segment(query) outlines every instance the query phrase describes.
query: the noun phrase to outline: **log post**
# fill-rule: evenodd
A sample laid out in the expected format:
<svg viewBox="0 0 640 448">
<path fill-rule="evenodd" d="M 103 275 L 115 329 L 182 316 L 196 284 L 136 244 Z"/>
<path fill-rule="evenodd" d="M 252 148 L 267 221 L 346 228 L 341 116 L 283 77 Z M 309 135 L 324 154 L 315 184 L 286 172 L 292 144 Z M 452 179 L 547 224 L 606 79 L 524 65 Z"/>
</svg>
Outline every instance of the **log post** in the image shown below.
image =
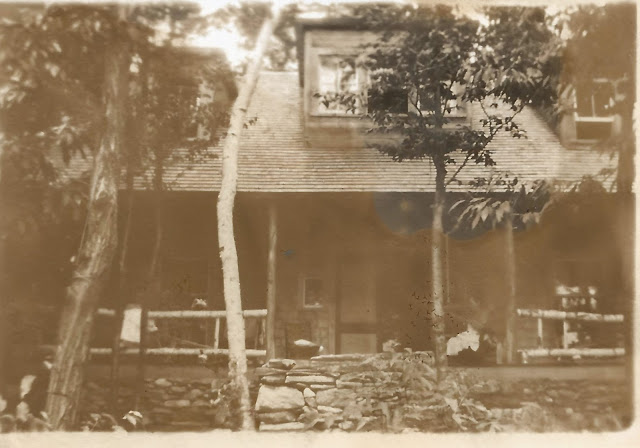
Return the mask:
<svg viewBox="0 0 640 448">
<path fill-rule="evenodd" d="M 267 273 L 267 296 L 266 305 L 267 309 L 266 324 L 266 345 L 267 359 L 275 358 L 275 324 L 276 302 L 276 270 L 277 260 L 276 256 L 277 236 L 277 213 L 275 204 L 273 202 L 269 205 L 268 244 Z"/>
<path fill-rule="evenodd" d="M 505 339 L 506 363 L 513 364 L 517 356 L 516 347 L 516 309 L 517 305 L 516 274 L 516 262 L 514 238 L 513 225 L 513 216 L 510 210 L 506 215 L 506 258 L 505 262 L 508 291 L 506 311 Z"/>
</svg>

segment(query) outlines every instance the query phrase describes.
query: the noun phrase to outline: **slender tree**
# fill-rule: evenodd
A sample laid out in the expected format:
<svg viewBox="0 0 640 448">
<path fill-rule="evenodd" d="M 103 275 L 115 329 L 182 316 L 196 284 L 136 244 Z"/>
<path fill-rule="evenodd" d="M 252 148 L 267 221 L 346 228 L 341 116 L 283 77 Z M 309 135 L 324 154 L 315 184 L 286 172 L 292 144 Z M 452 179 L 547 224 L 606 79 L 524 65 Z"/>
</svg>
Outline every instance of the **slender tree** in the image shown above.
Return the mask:
<svg viewBox="0 0 640 448">
<path fill-rule="evenodd" d="M 444 328 L 444 279 L 442 258 L 444 248 L 443 218 L 447 188 L 469 162 L 489 166 L 494 164 L 489 145 L 497 134 L 505 131 L 518 139 L 526 134 L 514 120 L 525 107 L 553 101 L 555 97 L 549 66 L 553 66 L 557 56 L 553 33 L 546 27 L 544 10 L 536 8 L 497 8 L 484 11 L 484 25 L 447 7 L 386 6 L 382 7 L 366 7 L 359 11 L 364 26 L 381 36 L 376 43 L 368 46 L 360 63 L 368 70 L 370 81 L 367 94 L 346 92 L 321 92 L 317 94 L 324 104 L 336 103 L 353 112 L 366 111 L 373 124 L 370 133 L 381 138 L 369 144 L 399 162 L 412 159 L 428 160 L 435 174 L 434 185 L 429 287 L 432 321 L 438 377 L 443 378 L 447 362 Z M 463 107 L 472 107 L 479 110 L 482 116 L 478 123 L 468 123 L 455 118 L 455 112 Z"/>
<path fill-rule="evenodd" d="M 105 287 L 111 265 L 117 246 L 117 205 L 119 172 L 118 155 L 121 149 L 124 121 L 123 98 L 126 94 L 128 64 L 129 60 L 127 47 L 120 37 L 120 23 L 126 19 L 126 11 L 118 6 L 117 18 L 113 22 L 111 45 L 105 54 L 104 83 L 105 129 L 94 162 L 88 208 L 84 234 L 78 253 L 72 281 L 68 288 L 67 299 L 59 328 L 59 342 L 51 375 L 47 413 L 54 428 L 68 428 L 74 420 L 82 382 L 82 368 L 88 357 L 89 341 L 94 311 Z"/>
<path fill-rule="evenodd" d="M 247 376 L 247 364 L 245 340 L 245 325 L 243 316 L 237 252 L 233 224 L 233 214 L 234 202 L 237 189 L 238 169 L 239 138 L 245 123 L 247 110 L 255 88 L 264 56 L 267 50 L 269 41 L 280 15 L 280 8 L 276 3 L 272 6 L 270 15 L 265 18 L 258 36 L 252 58 L 238 91 L 238 96 L 232 106 L 229 129 L 224 143 L 222 155 L 222 179 L 217 201 L 218 239 L 223 275 L 223 283 L 227 323 L 227 330 L 229 349 L 229 373 L 233 397 L 239 418 L 239 427 L 244 430 L 254 430 Z"/>
</svg>

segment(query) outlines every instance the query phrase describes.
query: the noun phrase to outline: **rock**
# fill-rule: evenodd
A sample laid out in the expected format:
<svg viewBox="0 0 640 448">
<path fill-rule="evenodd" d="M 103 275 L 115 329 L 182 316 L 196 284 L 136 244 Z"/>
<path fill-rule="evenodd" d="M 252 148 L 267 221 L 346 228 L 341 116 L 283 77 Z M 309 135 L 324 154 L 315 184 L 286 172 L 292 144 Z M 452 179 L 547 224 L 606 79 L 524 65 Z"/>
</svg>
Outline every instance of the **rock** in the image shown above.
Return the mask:
<svg viewBox="0 0 640 448">
<path fill-rule="evenodd" d="M 357 396 L 356 392 L 350 389 L 338 389 L 334 388 L 332 389 L 322 390 L 317 392 L 316 396 L 317 404 L 325 406 L 341 407 L 343 408 L 355 402 Z"/>
<path fill-rule="evenodd" d="M 164 402 L 164 406 L 169 407 L 174 407 L 178 408 L 187 407 L 191 405 L 190 401 L 185 399 L 181 399 L 179 400 L 168 400 Z"/>
<path fill-rule="evenodd" d="M 256 418 L 260 422 L 270 424 L 288 423 L 297 421 L 299 415 L 299 411 L 278 411 L 274 412 L 262 413 L 257 414 Z"/>
<path fill-rule="evenodd" d="M 264 367 L 279 369 L 291 370 L 296 364 L 297 363 L 293 360 L 289 359 L 270 359 Z"/>
<path fill-rule="evenodd" d="M 363 384 L 359 382 L 351 382 L 347 381 L 337 380 L 335 385 L 339 388 L 360 388 Z"/>
<path fill-rule="evenodd" d="M 303 394 L 305 402 L 308 406 L 312 408 L 316 408 L 317 406 L 316 395 L 310 388 L 306 388 L 303 390 Z"/>
<path fill-rule="evenodd" d="M 191 389 L 187 395 L 186 396 L 187 399 L 192 400 L 198 399 L 204 395 L 204 392 L 198 389 Z"/>
<path fill-rule="evenodd" d="M 284 375 L 266 375 L 268 376 L 263 376 L 260 381 L 262 384 L 271 385 L 284 385 L 285 383 L 286 376 Z"/>
<path fill-rule="evenodd" d="M 170 386 L 170 391 L 174 393 L 181 394 L 186 392 L 187 390 L 187 388 L 183 386 L 172 386 L 171 388 Z"/>
<path fill-rule="evenodd" d="M 191 406 L 194 407 L 210 407 L 211 405 L 208 401 L 199 399 L 201 400 L 196 400 L 192 402 Z"/>
<path fill-rule="evenodd" d="M 305 424 L 298 422 L 292 422 L 288 423 L 274 424 L 260 423 L 259 431 L 269 432 L 292 431 L 303 431 L 305 428 Z"/>
<path fill-rule="evenodd" d="M 255 369 L 255 372 L 256 376 L 261 377 L 269 375 L 276 375 L 280 374 L 284 376 L 286 374 L 288 370 L 284 369 L 279 369 L 267 367 L 262 366 L 264 367 L 259 367 Z"/>
<path fill-rule="evenodd" d="M 338 425 L 340 429 L 344 430 L 345 431 L 349 431 L 355 428 L 355 423 L 349 420 L 344 420 L 346 421 L 343 421 Z"/>
<path fill-rule="evenodd" d="M 329 376 L 335 378 L 339 377 L 341 374 L 333 372 L 328 372 L 316 369 L 301 369 L 295 368 L 288 372 L 289 375 L 304 376 L 315 376 L 319 375 L 324 376 Z"/>
<path fill-rule="evenodd" d="M 289 410 L 302 408 L 305 404 L 304 398 L 302 393 L 296 389 L 288 387 L 275 387 L 262 385 L 259 390 L 255 407 L 255 412 L 272 411 Z"/>
<path fill-rule="evenodd" d="M 321 405 L 317 407 L 318 412 L 323 413 L 338 414 L 340 414 L 344 411 L 341 409 L 336 407 L 326 406 L 321 406 Z"/>
<path fill-rule="evenodd" d="M 346 406 L 343 412 L 343 415 L 344 419 L 349 420 L 354 420 L 356 421 L 362 418 L 362 412 L 359 406 L 354 404 L 349 404 L 351 405 Z"/>
<path fill-rule="evenodd" d="M 323 390 L 334 389 L 335 387 L 334 385 L 322 384 L 324 385 L 315 384 L 312 384 L 308 385 L 308 387 L 315 392 L 317 392 Z"/>
<path fill-rule="evenodd" d="M 316 396 L 316 394 L 309 388 L 305 388 L 303 392 L 304 399 L 305 398 L 315 398 Z"/>
<path fill-rule="evenodd" d="M 321 375 L 303 375 L 299 376 L 290 374 L 286 376 L 285 384 L 295 383 L 306 384 L 334 384 L 335 380 L 333 377 Z"/>
<path fill-rule="evenodd" d="M 156 386 L 161 387 L 168 387 L 172 385 L 172 383 L 166 379 L 164 378 L 160 378 L 156 380 L 155 379 L 154 383 Z"/>
</svg>

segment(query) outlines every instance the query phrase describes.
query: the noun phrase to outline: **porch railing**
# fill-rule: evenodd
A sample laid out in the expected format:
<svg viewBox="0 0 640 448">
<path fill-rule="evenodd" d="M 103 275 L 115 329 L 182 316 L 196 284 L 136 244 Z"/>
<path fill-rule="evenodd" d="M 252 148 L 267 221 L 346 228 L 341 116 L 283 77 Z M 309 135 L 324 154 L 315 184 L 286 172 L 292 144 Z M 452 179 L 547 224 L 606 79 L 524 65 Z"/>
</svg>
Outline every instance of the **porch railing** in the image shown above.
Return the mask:
<svg viewBox="0 0 640 448">
<path fill-rule="evenodd" d="M 191 347 L 145 347 L 145 353 L 151 355 L 166 355 L 173 356 L 206 354 L 207 355 L 228 355 L 228 348 L 220 348 L 221 342 L 221 328 L 222 320 L 226 318 L 226 311 L 216 310 L 157 310 L 148 312 L 148 319 L 151 321 L 192 319 L 210 321 L 213 329 L 213 340 L 211 344 L 204 344 L 182 339 L 183 345 L 191 345 Z M 244 319 L 257 319 L 258 323 L 256 331 L 254 348 L 247 348 L 246 353 L 247 357 L 266 357 L 266 349 L 259 349 L 258 339 L 266 340 L 266 323 L 267 309 L 262 309 L 242 311 Z M 89 349 L 92 355 L 108 355 L 112 353 L 112 348 L 94 348 Z M 116 317 L 116 310 L 101 308 L 97 310 L 97 316 Z M 140 352 L 140 345 L 136 347 L 120 348 L 120 354 L 136 354 Z"/>
<path fill-rule="evenodd" d="M 570 347 L 569 328 L 569 321 L 575 321 L 588 322 L 593 324 L 618 323 L 624 322 L 624 316 L 621 314 L 603 314 L 587 312 L 581 312 L 541 309 L 517 309 L 517 315 L 520 317 L 537 319 L 537 332 L 538 348 L 518 349 L 522 357 L 522 361 L 526 363 L 528 358 L 547 357 L 602 357 L 623 356 L 626 349 L 619 347 Z M 544 320 L 562 321 L 562 347 L 545 347 L 544 326 Z"/>
</svg>

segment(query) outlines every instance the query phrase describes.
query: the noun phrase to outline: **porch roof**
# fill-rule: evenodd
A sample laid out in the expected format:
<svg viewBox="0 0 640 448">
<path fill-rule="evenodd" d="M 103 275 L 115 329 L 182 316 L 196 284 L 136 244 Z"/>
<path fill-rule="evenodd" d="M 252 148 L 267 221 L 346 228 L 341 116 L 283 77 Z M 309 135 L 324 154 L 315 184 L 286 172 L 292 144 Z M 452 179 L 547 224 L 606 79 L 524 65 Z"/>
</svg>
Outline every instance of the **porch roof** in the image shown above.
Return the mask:
<svg viewBox="0 0 640 448">
<path fill-rule="evenodd" d="M 248 192 L 362 192 L 425 192 L 434 191 L 435 172 L 429 160 L 395 162 L 371 148 L 309 147 L 305 138 L 301 88 L 298 83 L 297 72 L 262 72 L 247 115 L 258 120 L 243 131 L 240 141 L 238 191 Z M 585 175 L 596 176 L 602 169 L 615 167 L 615 158 L 589 150 L 565 149 L 556 136 L 533 110 L 525 109 L 518 117 L 529 138 L 515 139 L 506 133 L 496 136 L 490 147 L 496 164 L 495 169 L 517 177 L 524 182 L 540 179 L 552 179 L 575 183 Z M 176 191 L 218 191 L 221 177 L 221 144 L 208 150 L 210 156 L 196 162 L 184 160 L 167 167 L 165 177 L 169 189 Z M 467 190 L 468 181 L 488 174 L 486 167 L 470 164 L 457 176 L 463 185 L 453 182 L 448 188 L 453 191 Z M 89 167 L 89 160 L 73 160 L 69 167 L 69 174 L 73 176 Z M 143 188 L 149 184 L 138 178 L 135 188 Z"/>
</svg>

